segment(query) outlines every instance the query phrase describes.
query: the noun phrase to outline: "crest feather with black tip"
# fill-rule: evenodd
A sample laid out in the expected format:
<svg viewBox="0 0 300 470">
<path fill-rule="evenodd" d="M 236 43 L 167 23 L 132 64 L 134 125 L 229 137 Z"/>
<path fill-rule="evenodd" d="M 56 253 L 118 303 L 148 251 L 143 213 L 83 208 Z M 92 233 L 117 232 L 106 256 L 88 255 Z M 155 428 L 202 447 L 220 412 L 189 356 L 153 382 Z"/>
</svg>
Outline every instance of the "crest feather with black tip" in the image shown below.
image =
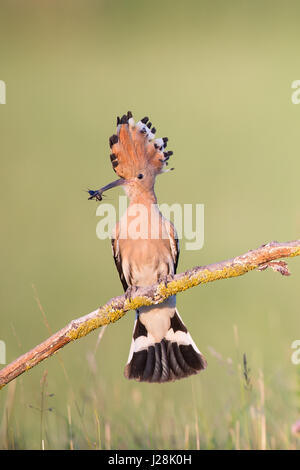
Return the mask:
<svg viewBox="0 0 300 470">
<path fill-rule="evenodd" d="M 109 139 L 109 143 L 111 150 L 111 160 L 114 171 L 121 177 L 127 179 L 134 177 L 141 171 L 146 168 L 150 170 L 155 175 L 165 172 L 168 160 L 173 153 L 172 151 L 164 152 L 168 141 L 167 137 L 156 139 L 155 137 L 156 129 L 152 125 L 147 116 L 136 123 L 133 119 L 132 114 L 129 110 L 127 114 L 117 118 L 117 131 Z"/>
</svg>

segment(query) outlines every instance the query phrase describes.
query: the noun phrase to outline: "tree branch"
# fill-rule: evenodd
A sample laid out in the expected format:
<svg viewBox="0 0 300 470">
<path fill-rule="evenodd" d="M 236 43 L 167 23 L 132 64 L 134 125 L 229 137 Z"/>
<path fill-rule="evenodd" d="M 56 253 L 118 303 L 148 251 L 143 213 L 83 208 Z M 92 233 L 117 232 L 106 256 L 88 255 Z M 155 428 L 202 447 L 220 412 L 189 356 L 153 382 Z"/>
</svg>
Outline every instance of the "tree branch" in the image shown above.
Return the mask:
<svg viewBox="0 0 300 470">
<path fill-rule="evenodd" d="M 138 288 L 130 300 L 124 295 L 113 298 L 103 306 L 84 316 L 72 321 L 65 327 L 28 352 L 0 370 L 0 389 L 20 375 L 54 354 L 65 345 L 86 335 L 97 328 L 117 321 L 127 312 L 148 305 L 159 304 L 170 296 L 186 290 L 197 285 L 222 279 L 240 276 L 255 269 L 263 270 L 270 267 L 284 275 L 290 274 L 284 261 L 273 262 L 281 258 L 300 256 L 300 240 L 284 243 L 272 242 L 250 251 L 245 254 L 229 260 L 200 267 L 196 267 L 183 273 L 175 275 L 173 279 L 166 282 L 147 287 Z"/>
</svg>

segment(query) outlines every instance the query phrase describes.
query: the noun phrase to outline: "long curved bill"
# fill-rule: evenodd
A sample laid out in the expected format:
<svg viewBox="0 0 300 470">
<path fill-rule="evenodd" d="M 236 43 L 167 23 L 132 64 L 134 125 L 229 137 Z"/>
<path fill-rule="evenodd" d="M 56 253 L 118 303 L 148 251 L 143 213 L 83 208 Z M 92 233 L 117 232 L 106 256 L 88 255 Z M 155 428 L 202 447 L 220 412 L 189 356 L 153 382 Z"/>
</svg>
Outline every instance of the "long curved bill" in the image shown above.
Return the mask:
<svg viewBox="0 0 300 470">
<path fill-rule="evenodd" d="M 102 194 L 106 191 L 115 187 L 120 186 L 126 184 L 126 180 L 122 178 L 121 178 L 117 180 L 116 180 L 101 188 L 97 190 L 88 190 L 89 196 L 90 194 L 89 200 L 95 199 L 99 201 L 103 200 L 102 199 Z"/>
</svg>

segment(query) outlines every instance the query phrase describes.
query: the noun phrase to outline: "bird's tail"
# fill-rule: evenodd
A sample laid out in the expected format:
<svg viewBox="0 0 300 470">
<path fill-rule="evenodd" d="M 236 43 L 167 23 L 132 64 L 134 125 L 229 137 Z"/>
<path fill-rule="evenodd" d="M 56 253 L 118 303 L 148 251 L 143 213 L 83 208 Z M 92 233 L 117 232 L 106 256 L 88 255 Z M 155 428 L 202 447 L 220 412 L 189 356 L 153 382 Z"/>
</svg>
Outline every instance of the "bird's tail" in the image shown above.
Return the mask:
<svg viewBox="0 0 300 470">
<path fill-rule="evenodd" d="M 173 315 L 170 319 L 170 326 L 163 338 L 157 343 L 137 313 L 136 321 L 134 326 L 133 337 L 128 362 L 125 368 L 124 374 L 126 378 L 139 381 L 163 383 L 184 378 L 197 373 L 206 368 L 207 364 L 205 359 L 194 343 L 176 308 Z"/>
</svg>

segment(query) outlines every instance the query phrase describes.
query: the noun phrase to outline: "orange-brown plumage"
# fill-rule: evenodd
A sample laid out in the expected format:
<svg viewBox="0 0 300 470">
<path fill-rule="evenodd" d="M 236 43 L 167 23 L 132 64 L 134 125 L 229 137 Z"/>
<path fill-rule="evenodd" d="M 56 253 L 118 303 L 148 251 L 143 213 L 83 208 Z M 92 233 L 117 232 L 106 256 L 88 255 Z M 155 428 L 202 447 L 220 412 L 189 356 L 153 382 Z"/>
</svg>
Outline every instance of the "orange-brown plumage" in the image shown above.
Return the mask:
<svg viewBox="0 0 300 470">
<path fill-rule="evenodd" d="M 134 177 L 139 171 L 143 171 L 146 168 L 153 173 L 154 176 L 164 171 L 168 159 L 172 152 L 164 152 L 168 138 L 160 139 L 154 139 L 154 133 L 147 127 L 146 122 L 141 121 L 134 123 L 131 113 L 129 111 L 128 114 L 123 116 L 120 121 L 118 118 L 117 134 L 110 139 L 110 143 L 112 153 L 116 158 L 112 161 L 114 170 L 120 177 L 127 179 Z M 152 128 L 152 131 L 156 129 Z"/>
<path fill-rule="evenodd" d="M 165 172 L 171 152 L 164 152 L 168 138 L 155 139 L 155 130 L 147 117 L 135 123 L 130 112 L 117 119 L 117 133 L 110 137 L 111 159 L 114 170 L 120 178 L 96 191 L 89 191 L 91 198 L 102 200 L 102 192 L 117 186 L 124 186 L 130 201 L 128 209 L 115 228 L 112 240 L 113 256 L 125 291 L 130 295 L 130 288 L 151 285 L 158 281 L 163 281 L 169 276 L 173 276 L 176 272 L 179 254 L 179 245 L 176 231 L 172 223 L 163 217 L 158 207 L 154 189 L 155 179 L 158 174 Z M 171 296 L 160 304 L 140 308 L 137 312 L 131 347 L 125 373 L 126 378 L 142 381 L 161 383 L 183 378 L 201 371 L 206 367 L 205 359 L 193 341 L 176 308 L 176 296 Z"/>
</svg>

